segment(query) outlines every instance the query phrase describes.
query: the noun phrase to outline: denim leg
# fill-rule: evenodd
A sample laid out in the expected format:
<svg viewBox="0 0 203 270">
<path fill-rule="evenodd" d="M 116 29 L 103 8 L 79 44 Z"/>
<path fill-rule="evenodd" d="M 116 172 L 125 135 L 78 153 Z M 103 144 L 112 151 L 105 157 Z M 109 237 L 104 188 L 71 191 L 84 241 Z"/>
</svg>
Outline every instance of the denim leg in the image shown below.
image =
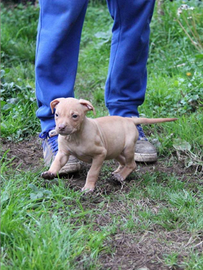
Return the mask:
<svg viewBox="0 0 203 270">
<path fill-rule="evenodd" d="M 147 80 L 147 71 L 146 67 L 148 55 L 150 29 L 149 25 L 152 17 L 155 1 L 156 0 L 107 0 L 109 11 L 114 21 L 112 32 L 112 41 L 108 75 L 105 90 L 105 99 L 106 105 L 109 111 L 110 115 L 131 116 L 138 116 L 138 107 L 144 102 Z"/>
<path fill-rule="evenodd" d="M 55 125 L 53 116 L 50 109 L 50 102 L 54 99 L 60 97 L 74 97 L 74 86 L 78 62 L 79 47 L 82 28 L 86 11 L 88 0 L 40 0 L 40 15 L 39 19 L 37 40 L 35 69 L 36 77 L 36 94 L 38 106 L 37 115 L 41 122 L 42 132 L 47 131 Z"/>
</svg>

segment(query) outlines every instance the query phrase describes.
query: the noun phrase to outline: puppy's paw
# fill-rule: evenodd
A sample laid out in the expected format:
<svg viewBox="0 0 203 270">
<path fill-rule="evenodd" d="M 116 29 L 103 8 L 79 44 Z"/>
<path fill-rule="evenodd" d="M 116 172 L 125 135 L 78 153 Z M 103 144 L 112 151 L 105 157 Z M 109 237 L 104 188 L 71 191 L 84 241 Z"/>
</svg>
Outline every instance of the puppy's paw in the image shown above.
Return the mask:
<svg viewBox="0 0 203 270">
<path fill-rule="evenodd" d="M 89 187 L 85 186 L 80 190 L 86 194 L 87 193 L 92 193 L 94 191 L 94 187 Z"/>
<path fill-rule="evenodd" d="M 114 173 L 112 174 L 114 179 L 117 180 L 117 181 L 122 183 L 124 180 L 124 178 L 118 173 Z"/>
<path fill-rule="evenodd" d="M 41 174 L 42 178 L 50 180 L 54 179 L 56 176 L 56 174 L 50 172 L 50 171 L 46 171 Z"/>
</svg>

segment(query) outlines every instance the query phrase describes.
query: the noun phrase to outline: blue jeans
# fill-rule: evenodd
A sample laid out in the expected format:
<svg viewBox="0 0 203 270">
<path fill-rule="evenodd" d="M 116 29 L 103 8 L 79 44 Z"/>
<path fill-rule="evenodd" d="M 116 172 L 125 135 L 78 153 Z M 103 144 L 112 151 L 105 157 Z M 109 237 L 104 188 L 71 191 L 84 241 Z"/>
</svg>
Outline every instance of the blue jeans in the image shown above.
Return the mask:
<svg viewBox="0 0 203 270">
<path fill-rule="evenodd" d="M 40 13 L 38 29 L 36 52 L 36 63 L 35 67 L 36 77 L 36 94 L 38 106 L 37 115 L 41 122 L 42 132 L 47 131 L 55 126 L 54 119 L 50 109 L 50 102 L 54 99 L 60 97 L 74 97 L 74 87 L 77 69 L 81 33 L 87 7 L 88 0 L 40 0 Z M 105 89 L 105 103 L 109 111 L 109 115 L 132 116 L 139 116 L 138 112 L 138 108 L 144 101 L 147 79 L 147 71 L 146 67 L 148 55 L 150 28 L 149 27 L 153 12 L 155 0 L 107 0 L 109 11 L 114 21 L 112 31 L 112 40 L 108 74 Z"/>
</svg>

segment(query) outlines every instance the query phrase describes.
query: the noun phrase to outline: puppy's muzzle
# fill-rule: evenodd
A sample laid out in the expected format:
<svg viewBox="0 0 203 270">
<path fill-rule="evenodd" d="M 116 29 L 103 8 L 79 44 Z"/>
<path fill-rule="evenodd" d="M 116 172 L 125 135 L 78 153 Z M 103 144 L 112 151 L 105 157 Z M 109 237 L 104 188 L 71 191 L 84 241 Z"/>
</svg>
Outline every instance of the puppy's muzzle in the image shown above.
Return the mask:
<svg viewBox="0 0 203 270">
<path fill-rule="evenodd" d="M 66 136 L 64 135 L 69 135 L 75 132 L 77 130 L 74 128 L 70 127 L 65 124 L 61 123 L 63 124 L 59 124 L 56 128 L 58 134 L 62 135 Z"/>
<path fill-rule="evenodd" d="M 65 131 L 66 127 L 66 125 L 64 124 L 59 124 L 58 127 L 59 133 L 61 131 Z"/>
</svg>

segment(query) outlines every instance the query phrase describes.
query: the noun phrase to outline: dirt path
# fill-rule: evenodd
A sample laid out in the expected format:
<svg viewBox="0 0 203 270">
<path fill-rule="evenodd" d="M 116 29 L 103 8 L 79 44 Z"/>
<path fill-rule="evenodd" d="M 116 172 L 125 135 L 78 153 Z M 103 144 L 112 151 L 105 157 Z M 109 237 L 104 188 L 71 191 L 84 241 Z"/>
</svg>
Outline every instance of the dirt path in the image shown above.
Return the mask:
<svg viewBox="0 0 203 270">
<path fill-rule="evenodd" d="M 2 143 L 1 152 L 4 153 L 8 151 L 6 158 L 13 159 L 12 163 L 14 167 L 18 167 L 23 170 L 27 170 L 40 167 L 43 167 L 43 159 L 41 143 L 40 139 L 38 137 L 34 137 L 29 140 L 25 140 L 20 142 L 16 142 L 7 141 L 6 139 L 2 139 Z M 173 161 L 171 165 L 167 166 L 164 164 L 168 158 L 164 159 L 160 157 L 157 163 L 149 164 L 139 164 L 139 171 L 144 173 L 151 170 L 169 173 L 174 173 L 179 176 L 186 173 L 189 173 L 193 174 L 195 172 L 192 170 L 186 170 L 183 165 L 184 164 L 177 163 Z"/>
<path fill-rule="evenodd" d="M 28 170 L 37 171 L 43 170 L 43 158 L 41 142 L 38 137 L 34 137 L 27 140 L 15 143 L 2 139 L 2 146 L 1 151 L 3 155 L 7 151 L 6 159 L 12 159 L 12 167 L 19 170 L 30 171 Z M 155 172 L 160 173 L 160 183 L 162 180 L 162 173 L 169 175 L 175 175 L 183 181 L 192 182 L 196 183 L 199 176 L 195 175 L 196 167 L 185 168 L 184 163 L 176 160 L 178 159 L 174 156 L 169 157 L 159 158 L 158 162 L 149 164 L 138 164 L 137 172 L 140 178 L 135 180 L 139 181 L 137 182 L 142 181 L 142 174 Z M 121 187 L 120 183 L 115 182 L 111 176 L 111 171 L 117 168 L 117 164 L 113 161 L 106 161 L 103 166 L 102 170 L 100 174 L 100 178 L 103 181 L 98 181 L 97 186 L 98 192 L 102 194 L 107 194 L 115 192 L 122 189 L 123 192 L 127 192 L 131 189 L 129 183 L 137 177 L 135 174 L 130 175 L 125 182 L 125 186 Z M 79 190 L 84 186 L 86 175 L 90 165 L 83 164 L 81 172 L 75 174 L 68 177 L 72 181 L 69 181 L 69 187 L 74 189 Z"/>
</svg>

